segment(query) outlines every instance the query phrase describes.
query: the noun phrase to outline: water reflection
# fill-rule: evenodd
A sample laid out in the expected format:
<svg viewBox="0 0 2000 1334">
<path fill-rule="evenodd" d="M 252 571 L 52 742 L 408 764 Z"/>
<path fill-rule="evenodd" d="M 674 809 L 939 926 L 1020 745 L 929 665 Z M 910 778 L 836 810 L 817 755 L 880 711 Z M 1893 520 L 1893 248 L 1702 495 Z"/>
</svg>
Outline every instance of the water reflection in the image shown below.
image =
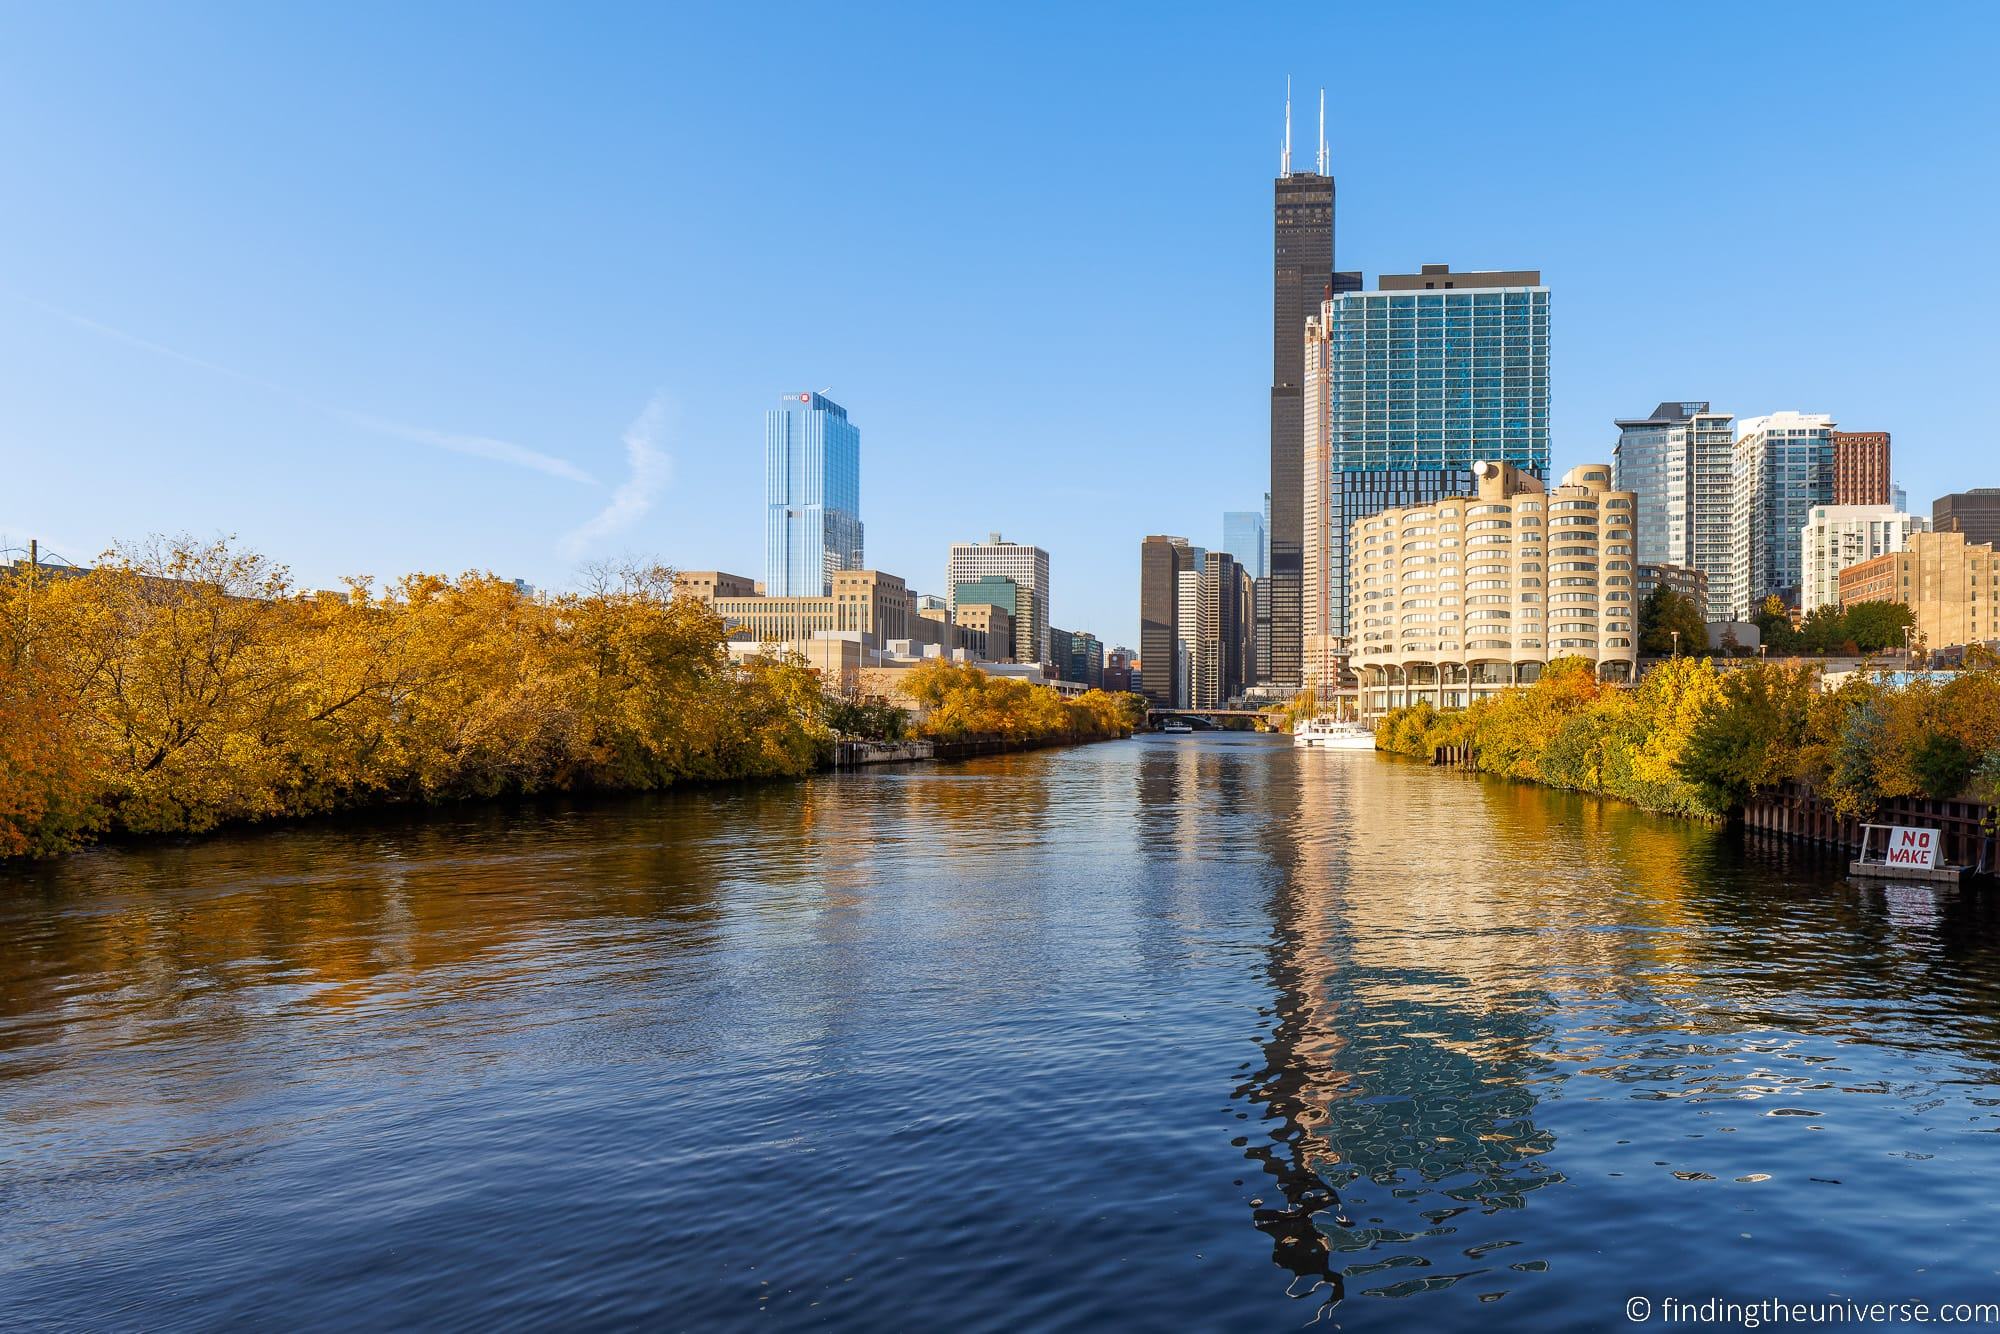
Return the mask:
<svg viewBox="0 0 2000 1334">
<path fill-rule="evenodd" d="M 605 1323 L 1067 1324 L 1477 1323 L 1486 1302 L 1550 1327 L 1616 1324 L 1631 1253 L 1729 1292 L 1823 1291 L 1858 1273 L 1951 1289 L 1985 1281 L 1980 1184 L 2000 1163 L 2000 895 L 1852 887 L 1825 857 L 1575 797 L 1363 756 L 1304 754 L 1247 736 L 1147 741 L 636 800 L 474 810 L 115 849 L 0 876 L 0 1201 L 17 1225 L 0 1245 L 0 1318 L 215 1324 L 244 1293 L 279 1294 L 301 1324 L 438 1323 L 590 1309 Z M 559 1257 L 561 1282 L 520 1261 Z"/>
</svg>

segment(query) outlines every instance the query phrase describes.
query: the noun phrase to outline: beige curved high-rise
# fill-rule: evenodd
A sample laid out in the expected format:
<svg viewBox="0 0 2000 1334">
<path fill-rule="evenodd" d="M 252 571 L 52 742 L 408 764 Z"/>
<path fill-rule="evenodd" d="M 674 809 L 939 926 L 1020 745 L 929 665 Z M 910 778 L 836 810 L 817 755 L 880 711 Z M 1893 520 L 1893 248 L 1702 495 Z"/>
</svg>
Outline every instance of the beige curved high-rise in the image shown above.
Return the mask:
<svg viewBox="0 0 2000 1334">
<path fill-rule="evenodd" d="M 1361 712 L 1368 717 L 1422 699 L 1447 709 L 1537 678 L 1543 665 L 1559 657 L 1583 657 L 1607 680 L 1632 680 L 1638 652 L 1633 492 L 1612 490 L 1608 463 L 1572 468 L 1553 490 L 1509 463 L 1475 463 L 1476 495 L 1395 509 L 1354 522 L 1348 583 L 1354 622 L 1350 662 L 1359 679 Z"/>
</svg>

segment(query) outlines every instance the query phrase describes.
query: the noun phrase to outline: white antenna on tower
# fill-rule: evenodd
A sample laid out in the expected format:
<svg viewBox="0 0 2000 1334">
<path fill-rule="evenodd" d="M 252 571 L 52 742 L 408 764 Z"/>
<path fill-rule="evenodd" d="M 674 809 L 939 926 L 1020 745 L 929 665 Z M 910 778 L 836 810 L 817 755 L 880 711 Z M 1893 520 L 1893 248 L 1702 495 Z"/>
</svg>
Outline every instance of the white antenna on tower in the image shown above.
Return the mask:
<svg viewBox="0 0 2000 1334">
<path fill-rule="evenodd" d="M 1323 87 L 1320 92 L 1318 150 L 1316 169 L 1319 175 L 1324 176 L 1329 175 L 1329 163 L 1325 129 L 1325 91 Z"/>
<path fill-rule="evenodd" d="M 1284 144 L 1281 159 L 1281 175 L 1288 178 L 1291 174 L 1291 79 L 1288 74 L 1286 87 Z"/>
</svg>

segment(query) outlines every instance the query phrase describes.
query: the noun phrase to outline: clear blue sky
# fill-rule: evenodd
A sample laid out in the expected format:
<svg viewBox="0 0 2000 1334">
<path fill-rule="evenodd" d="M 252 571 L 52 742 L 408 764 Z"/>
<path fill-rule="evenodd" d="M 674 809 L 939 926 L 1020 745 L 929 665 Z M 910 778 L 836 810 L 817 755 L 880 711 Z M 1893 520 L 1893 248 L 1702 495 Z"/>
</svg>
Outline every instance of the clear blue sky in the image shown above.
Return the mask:
<svg viewBox="0 0 2000 1334">
<path fill-rule="evenodd" d="M 1921 509 L 1940 491 L 2000 482 L 1992 393 L 1996 364 L 2000 8 L 1982 5 L 1327 5 L 1248 9 L 1086 6 L 13 5 L 0 23 L 0 537 L 39 537 L 73 559 L 150 532 L 236 533 L 319 587 L 345 573 L 484 568 L 560 587 L 580 560 L 627 552 L 761 576 L 761 414 L 780 391 L 828 387 L 861 427 L 869 562 L 939 592 L 947 543 L 995 530 L 1052 550 L 1054 621 L 1134 643 L 1139 538 L 1156 531 L 1217 543 L 1222 511 L 1260 504 L 1268 462 L 1270 200 L 1285 75 L 1295 76 L 1306 162 L 1315 89 L 1327 85 L 1343 268 L 1540 267 L 1553 290 L 1555 465 L 1608 458 L 1613 418 L 1692 396 L 1744 415 L 1792 407 L 1895 433 L 1896 471 Z"/>
</svg>

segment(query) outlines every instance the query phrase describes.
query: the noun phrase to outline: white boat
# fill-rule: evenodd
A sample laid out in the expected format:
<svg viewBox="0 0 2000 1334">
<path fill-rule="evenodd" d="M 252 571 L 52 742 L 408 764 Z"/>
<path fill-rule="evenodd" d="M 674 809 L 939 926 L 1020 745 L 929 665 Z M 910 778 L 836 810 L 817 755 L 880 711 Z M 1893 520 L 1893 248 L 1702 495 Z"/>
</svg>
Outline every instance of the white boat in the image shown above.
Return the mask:
<svg viewBox="0 0 2000 1334">
<path fill-rule="evenodd" d="M 1344 721 L 1325 714 L 1308 720 L 1298 726 L 1293 733 L 1294 747 L 1352 751 L 1372 751 L 1376 748 L 1373 731 L 1359 722 Z"/>
<path fill-rule="evenodd" d="M 1195 730 L 1192 726 L 1184 721 L 1176 719 L 1167 721 L 1159 730 L 1167 734 L 1190 734 Z"/>
</svg>

